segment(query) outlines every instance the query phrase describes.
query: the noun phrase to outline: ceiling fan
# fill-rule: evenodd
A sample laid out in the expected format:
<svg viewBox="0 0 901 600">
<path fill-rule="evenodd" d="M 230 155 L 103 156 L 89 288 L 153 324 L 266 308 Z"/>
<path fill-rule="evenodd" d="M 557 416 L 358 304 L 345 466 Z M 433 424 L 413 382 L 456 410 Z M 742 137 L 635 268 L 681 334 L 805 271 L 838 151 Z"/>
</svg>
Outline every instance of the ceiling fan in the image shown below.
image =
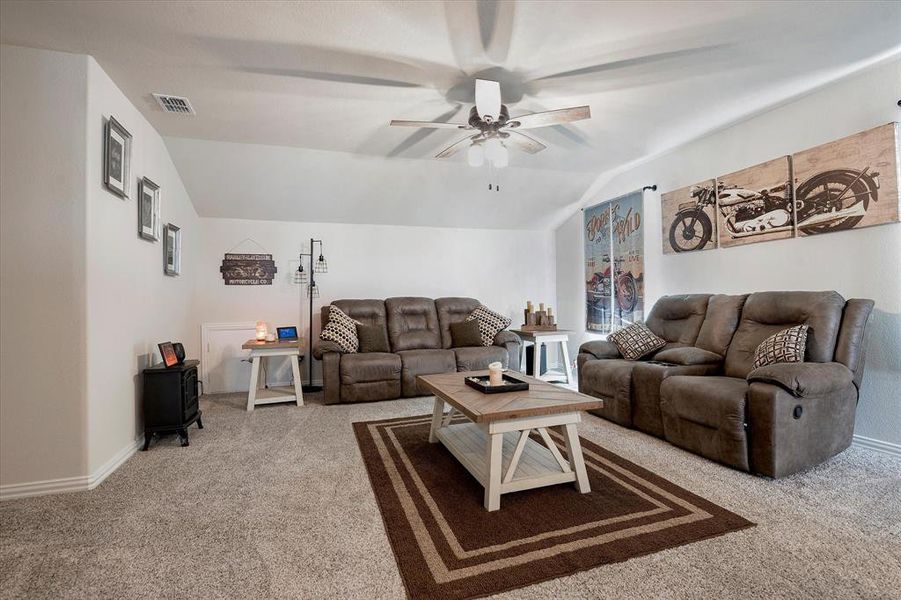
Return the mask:
<svg viewBox="0 0 901 600">
<path fill-rule="evenodd" d="M 443 159 L 454 155 L 464 148 L 468 148 L 467 158 L 470 165 L 476 167 L 483 165 L 486 160 L 495 168 L 503 168 L 509 165 L 508 149 L 512 148 L 531 154 L 537 153 L 548 147 L 539 141 L 519 131 L 521 130 L 556 125 L 590 118 L 590 106 L 583 106 L 533 113 L 511 118 L 507 106 L 501 103 L 500 84 L 495 81 L 475 79 L 475 106 L 471 109 L 468 123 L 456 123 L 398 120 L 391 120 L 390 126 L 425 128 L 454 129 L 479 132 L 463 138 L 438 153 L 435 158 Z"/>
</svg>

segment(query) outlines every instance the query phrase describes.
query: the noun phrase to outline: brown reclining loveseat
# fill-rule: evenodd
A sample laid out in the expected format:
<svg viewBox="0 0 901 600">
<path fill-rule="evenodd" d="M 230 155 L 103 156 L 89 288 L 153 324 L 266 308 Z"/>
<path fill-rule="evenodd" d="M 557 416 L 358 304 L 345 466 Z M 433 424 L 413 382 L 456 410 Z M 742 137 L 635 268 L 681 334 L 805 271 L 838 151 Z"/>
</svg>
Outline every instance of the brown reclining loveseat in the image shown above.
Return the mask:
<svg viewBox="0 0 901 600">
<path fill-rule="evenodd" d="M 867 300 L 844 300 L 837 292 L 760 292 L 745 296 L 705 295 L 668 296 L 660 299 L 649 314 L 646 326 L 668 342 L 666 347 L 639 361 L 625 361 L 611 342 L 593 341 L 581 345 L 579 357 L 579 390 L 607 400 L 605 409 L 596 413 L 605 418 L 662 438 L 679 447 L 742 470 L 778 478 L 811 467 L 843 451 L 851 444 L 858 392 L 864 368 L 864 330 L 874 302 Z M 800 323 L 809 325 L 805 362 L 753 367 L 754 350 L 768 336 Z"/>
<path fill-rule="evenodd" d="M 315 357 L 322 361 L 324 400 L 326 404 L 383 400 L 428 395 L 432 393 L 419 388 L 415 380 L 418 375 L 485 369 L 489 363 L 497 361 L 514 370 L 519 370 L 521 339 L 510 331 L 499 331 L 491 346 L 464 347 L 454 348 L 449 325 L 465 320 L 480 304 L 476 299 L 455 297 L 445 298 L 395 297 L 384 300 L 360 299 L 338 300 L 330 303 L 363 325 L 375 325 L 385 329 L 391 352 L 344 353 L 335 342 L 318 340 L 313 352 Z M 329 306 L 321 309 L 322 328 L 328 324 Z"/>
</svg>

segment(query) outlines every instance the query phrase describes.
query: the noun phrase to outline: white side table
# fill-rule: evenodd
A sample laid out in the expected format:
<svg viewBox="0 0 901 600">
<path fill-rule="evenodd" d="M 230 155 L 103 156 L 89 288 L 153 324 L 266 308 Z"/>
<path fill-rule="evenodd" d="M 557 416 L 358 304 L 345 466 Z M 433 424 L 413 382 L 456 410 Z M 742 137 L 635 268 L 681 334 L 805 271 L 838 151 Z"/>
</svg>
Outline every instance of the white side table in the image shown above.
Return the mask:
<svg viewBox="0 0 901 600">
<path fill-rule="evenodd" d="M 289 402 L 296 402 L 296 406 L 303 406 L 302 384 L 299 367 L 299 358 L 302 346 L 302 341 L 284 342 L 280 341 L 270 342 L 249 340 L 242 345 L 242 349 L 250 350 L 252 366 L 247 405 L 247 411 L 253 411 L 256 405 Z M 289 388 L 279 388 L 275 387 L 262 390 L 258 389 L 260 365 L 263 359 L 275 356 L 286 356 L 290 357 L 294 382 L 292 395 Z"/>
<path fill-rule="evenodd" d="M 525 373 L 526 365 L 526 342 L 534 345 L 533 371 L 531 376 L 547 381 L 558 381 L 565 377 L 565 383 L 569 384 L 573 383 L 573 378 L 567 344 L 570 331 L 561 330 L 553 331 L 533 331 L 511 330 L 519 336 L 523 342 L 521 352 L 521 368 Z M 559 343 L 564 363 L 564 374 L 549 373 L 541 374 L 541 350 L 543 346 L 546 352 L 548 343 Z"/>
</svg>

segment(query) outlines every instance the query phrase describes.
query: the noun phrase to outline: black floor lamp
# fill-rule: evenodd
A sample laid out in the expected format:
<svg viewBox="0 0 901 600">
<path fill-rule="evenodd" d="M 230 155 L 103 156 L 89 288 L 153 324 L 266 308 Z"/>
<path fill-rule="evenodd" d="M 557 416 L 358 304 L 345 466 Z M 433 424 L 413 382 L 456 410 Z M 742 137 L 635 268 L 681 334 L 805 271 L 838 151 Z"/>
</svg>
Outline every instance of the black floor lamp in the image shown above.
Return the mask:
<svg viewBox="0 0 901 600">
<path fill-rule="evenodd" d="M 303 267 L 303 260 L 307 255 L 310 259 L 309 276 L 309 281 L 306 295 L 309 300 L 309 331 L 308 340 L 309 352 L 307 356 L 309 377 L 309 384 L 301 386 L 304 392 L 317 392 L 322 390 L 322 386 L 313 385 L 313 358 L 312 354 L 313 344 L 313 300 L 321 295 L 315 280 L 315 273 L 328 273 L 327 262 L 324 257 L 322 241 L 310 238 L 310 253 L 300 252 L 300 264 L 294 275 L 294 284 L 306 284 L 308 276 Z M 314 246 L 317 242 L 321 250 L 314 263 Z"/>
</svg>

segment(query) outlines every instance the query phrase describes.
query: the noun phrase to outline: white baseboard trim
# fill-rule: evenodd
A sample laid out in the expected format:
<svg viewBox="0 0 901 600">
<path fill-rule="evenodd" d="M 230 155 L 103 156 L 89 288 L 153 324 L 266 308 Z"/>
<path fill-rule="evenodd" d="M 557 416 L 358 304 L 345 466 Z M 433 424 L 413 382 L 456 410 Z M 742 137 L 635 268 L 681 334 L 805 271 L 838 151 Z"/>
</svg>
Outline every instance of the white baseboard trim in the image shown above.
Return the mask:
<svg viewBox="0 0 901 600">
<path fill-rule="evenodd" d="M 125 447 L 92 474 L 88 475 L 0 486 L 0 501 L 36 496 L 68 492 L 85 491 L 94 489 L 130 458 L 143 443 L 144 438 L 142 434 L 133 442 Z"/>
<path fill-rule="evenodd" d="M 901 445 L 854 434 L 852 443 L 853 445 L 872 450 L 896 456 L 901 456 Z"/>
</svg>

